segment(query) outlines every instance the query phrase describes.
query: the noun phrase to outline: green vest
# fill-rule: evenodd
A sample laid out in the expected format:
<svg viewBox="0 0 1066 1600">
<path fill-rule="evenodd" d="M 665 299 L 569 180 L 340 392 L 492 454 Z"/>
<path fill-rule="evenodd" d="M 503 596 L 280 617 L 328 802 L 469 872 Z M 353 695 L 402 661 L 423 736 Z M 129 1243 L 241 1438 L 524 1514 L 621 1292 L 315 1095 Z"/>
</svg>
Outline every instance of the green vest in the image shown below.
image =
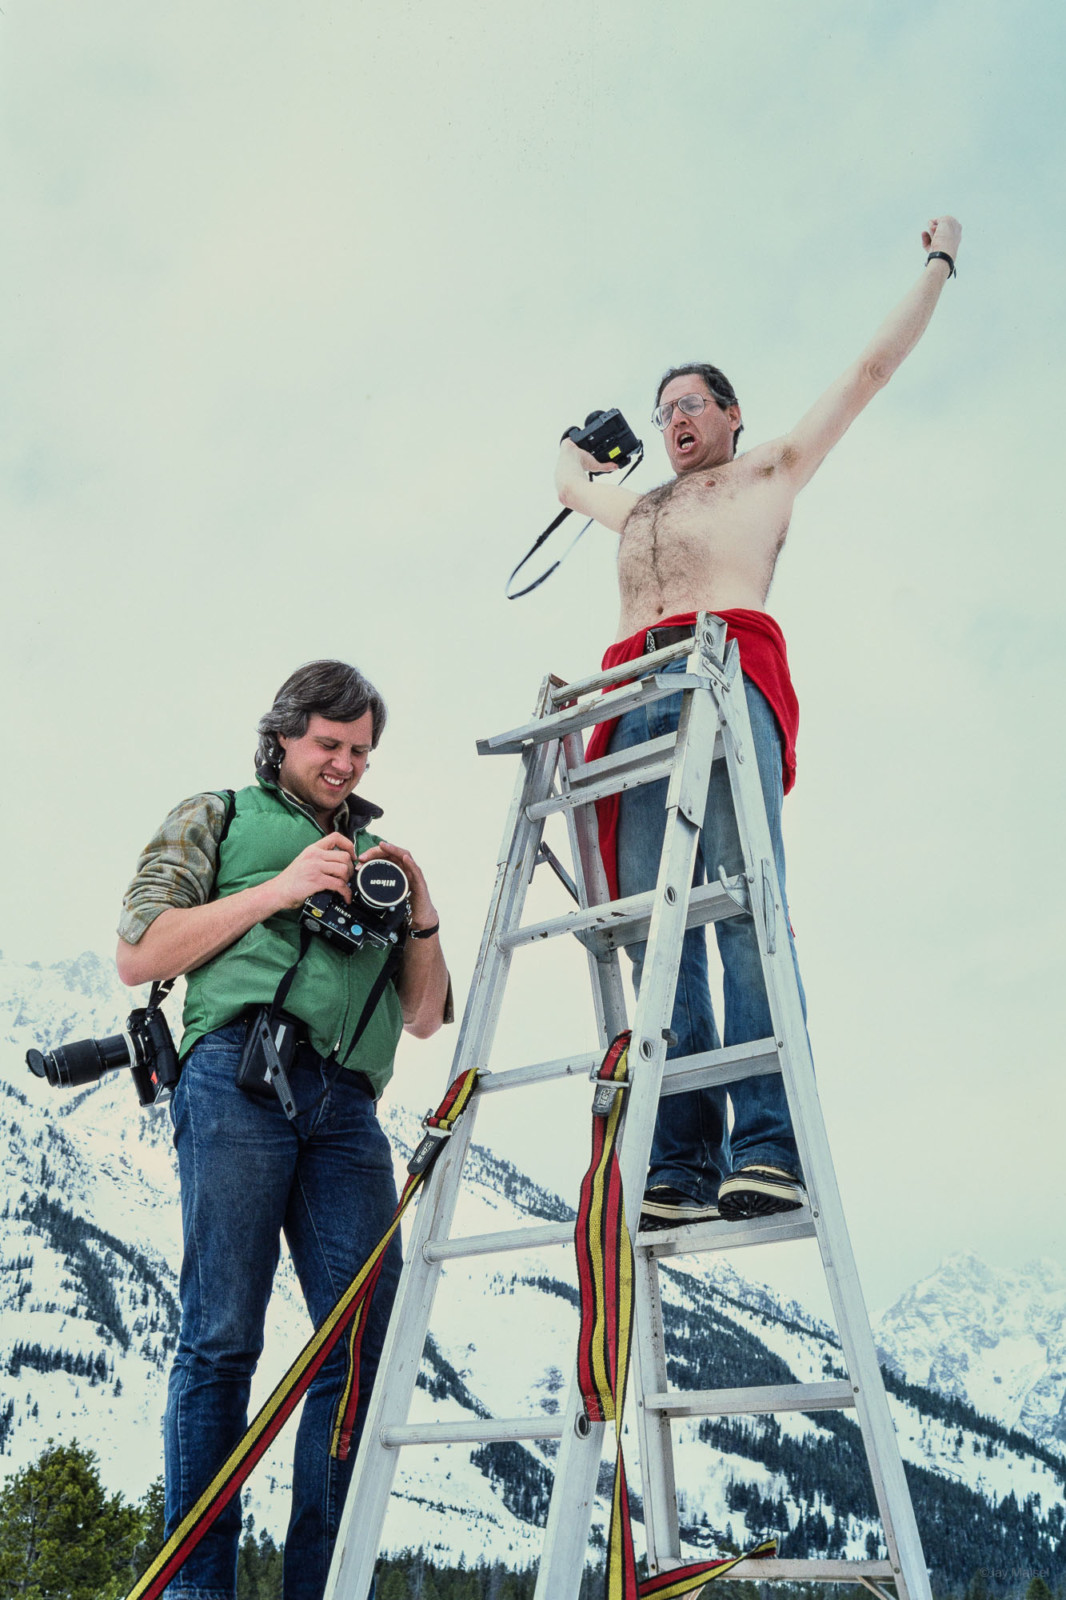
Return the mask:
<svg viewBox="0 0 1066 1600">
<path fill-rule="evenodd" d="M 210 961 L 188 974 L 183 1018 L 184 1032 L 179 1053 L 183 1058 L 201 1037 L 233 1020 L 247 1007 L 272 1003 L 280 978 L 296 959 L 299 949 L 299 912 L 287 909 L 256 925 Z M 252 785 L 236 793 L 234 815 L 219 853 L 215 890 L 220 898 L 259 884 L 283 871 L 305 847 L 322 837 L 322 830 L 276 787 Z M 322 1055 L 344 1057 L 367 996 L 389 952 L 368 945 L 353 955 L 340 951 L 321 938 L 314 938 L 299 966 L 283 1009 L 307 1024 L 312 1045 Z M 378 1097 L 392 1074 L 395 1049 L 402 1030 L 402 1013 L 395 985 L 389 981 L 356 1048 L 344 1065 L 367 1074 Z M 379 840 L 362 828 L 354 840 L 358 854 Z"/>
</svg>

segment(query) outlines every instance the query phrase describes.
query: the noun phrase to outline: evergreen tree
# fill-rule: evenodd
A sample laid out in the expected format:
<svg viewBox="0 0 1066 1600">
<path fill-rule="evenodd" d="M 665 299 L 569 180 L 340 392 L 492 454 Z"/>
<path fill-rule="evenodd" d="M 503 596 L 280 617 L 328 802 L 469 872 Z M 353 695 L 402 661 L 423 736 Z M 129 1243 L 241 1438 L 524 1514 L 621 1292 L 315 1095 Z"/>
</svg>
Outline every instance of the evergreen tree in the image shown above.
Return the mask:
<svg viewBox="0 0 1066 1600">
<path fill-rule="evenodd" d="M 151 1484 L 139 1506 L 141 1521 L 140 1537 L 133 1553 L 133 1569 L 138 1578 L 162 1548 L 165 1537 L 164 1481 L 161 1475 Z"/>
<path fill-rule="evenodd" d="M 121 1495 L 107 1496 L 99 1478 L 95 1453 L 77 1445 L 57 1446 L 50 1440 L 37 1462 L 10 1477 L 0 1492 L 0 1594 L 18 1596 L 20 1600 L 118 1600 L 129 1585 L 131 1557 L 142 1531 L 142 1517 L 137 1508 L 125 1504 Z"/>
<path fill-rule="evenodd" d="M 238 1552 L 237 1581 L 237 1600 L 281 1600 L 282 1591 L 284 1547 L 276 1545 L 268 1531 L 262 1529 L 257 1543 L 252 1531 L 246 1531 Z"/>
<path fill-rule="evenodd" d="M 1045 1580 L 1039 1576 L 1034 1576 L 1027 1587 L 1025 1594 L 1025 1600 L 1053 1600 L 1052 1592 Z"/>
</svg>

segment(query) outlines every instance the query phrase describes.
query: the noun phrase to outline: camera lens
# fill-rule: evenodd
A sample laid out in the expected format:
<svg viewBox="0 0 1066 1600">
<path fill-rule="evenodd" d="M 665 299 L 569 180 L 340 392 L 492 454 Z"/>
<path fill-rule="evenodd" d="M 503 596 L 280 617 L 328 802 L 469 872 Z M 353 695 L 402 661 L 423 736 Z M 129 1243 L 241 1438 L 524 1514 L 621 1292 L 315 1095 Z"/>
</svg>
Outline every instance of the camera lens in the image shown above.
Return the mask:
<svg viewBox="0 0 1066 1600">
<path fill-rule="evenodd" d="M 385 859 L 376 859 L 363 864 L 356 873 L 355 884 L 357 892 L 365 904 L 376 909 L 389 910 L 399 906 L 409 895 L 409 885 L 406 875 L 398 865 Z"/>
<path fill-rule="evenodd" d="M 48 1055 L 31 1049 L 27 1056 L 27 1064 L 34 1075 L 46 1077 L 54 1087 L 72 1087 L 95 1081 L 109 1069 L 128 1066 L 131 1060 L 129 1044 L 125 1035 L 121 1034 L 97 1040 L 89 1039 L 58 1046 Z"/>
</svg>

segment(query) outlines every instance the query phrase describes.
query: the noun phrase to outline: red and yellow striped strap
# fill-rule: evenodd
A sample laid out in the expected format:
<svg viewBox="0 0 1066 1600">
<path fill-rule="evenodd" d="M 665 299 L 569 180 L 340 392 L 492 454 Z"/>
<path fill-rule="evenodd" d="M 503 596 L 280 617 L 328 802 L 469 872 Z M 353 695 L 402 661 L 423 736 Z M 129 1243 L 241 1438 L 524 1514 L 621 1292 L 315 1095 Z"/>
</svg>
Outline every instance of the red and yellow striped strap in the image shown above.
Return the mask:
<svg viewBox="0 0 1066 1600">
<path fill-rule="evenodd" d="M 640 1600 L 677 1600 L 727 1573 L 744 1560 L 767 1558 L 776 1554 L 776 1540 L 769 1539 L 740 1554 L 712 1561 L 695 1563 L 660 1574 L 641 1583 L 639 1587 Z"/>
<path fill-rule="evenodd" d="M 739 1555 L 677 1567 L 642 1583 L 638 1582 L 621 1434 L 633 1323 L 634 1258 L 626 1220 L 621 1176 L 617 1158 L 617 1143 L 622 1119 L 624 1090 L 619 1086 L 602 1112 L 594 1101 L 591 1162 L 582 1183 L 575 1234 L 580 1297 L 580 1326 L 578 1346 L 578 1379 L 586 1414 L 591 1421 L 615 1421 L 616 1454 L 605 1578 L 605 1600 L 672 1600 L 700 1589 L 745 1559 L 772 1555 L 777 1543 L 770 1539 Z M 627 1031 L 612 1040 L 596 1077 L 600 1083 L 626 1084 L 630 1035 Z"/>
<path fill-rule="evenodd" d="M 185 1517 L 129 1592 L 126 1600 L 157 1600 L 217 1517 L 239 1490 L 300 1401 L 310 1383 L 354 1317 L 360 1332 L 365 1327 L 370 1299 L 380 1273 L 383 1257 L 406 1211 L 430 1169 L 437 1151 L 432 1151 L 430 1159 L 409 1177 L 388 1228 L 324 1321 L 287 1370 L 244 1434 Z M 477 1070 L 471 1069 L 454 1080 L 437 1111 L 427 1118 L 427 1124 L 450 1132 L 476 1089 Z M 356 1347 L 356 1388 L 353 1402 L 350 1365 L 348 1387 L 340 1409 L 342 1418 L 357 1405 L 358 1341 Z M 446 1140 L 437 1139 L 438 1148 L 442 1148 Z"/>
<path fill-rule="evenodd" d="M 370 1304 L 382 1267 L 390 1234 L 375 1248 L 376 1265 L 358 1297 L 359 1303 L 351 1321 L 348 1339 L 348 1362 L 345 1384 L 338 1409 L 330 1446 L 330 1455 L 342 1461 L 348 1458 L 360 1397 L 361 1346 L 368 1320 Z M 444 1143 L 441 1133 L 450 1134 L 476 1089 L 477 1073 L 472 1069 L 459 1075 L 450 1086 L 440 1106 L 425 1118 L 425 1128 L 439 1130 L 423 1140 L 409 1167 L 410 1176 L 399 1204 L 398 1215 L 405 1209 L 411 1195 L 422 1181 Z"/>
</svg>

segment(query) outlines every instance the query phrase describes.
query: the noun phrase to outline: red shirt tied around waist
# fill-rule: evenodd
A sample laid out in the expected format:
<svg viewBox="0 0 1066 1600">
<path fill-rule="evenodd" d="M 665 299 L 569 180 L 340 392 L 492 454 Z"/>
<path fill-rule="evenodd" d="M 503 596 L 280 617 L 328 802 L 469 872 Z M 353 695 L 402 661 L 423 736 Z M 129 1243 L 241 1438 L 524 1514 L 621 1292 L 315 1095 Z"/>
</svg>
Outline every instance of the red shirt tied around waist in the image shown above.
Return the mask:
<svg viewBox="0 0 1066 1600">
<path fill-rule="evenodd" d="M 799 704 L 790 676 L 785 639 L 780 626 L 768 613 L 738 608 L 712 613 L 727 623 L 727 639 L 737 639 L 742 671 L 767 698 L 780 729 L 783 749 L 783 790 L 787 794 L 795 783 Z M 596 802 L 600 848 L 611 899 L 619 898 L 617 867 L 617 834 L 620 796 L 616 793 Z M 647 627 L 609 646 L 602 659 L 602 669 L 607 670 L 644 655 Z M 595 725 L 586 748 L 587 763 L 606 755 L 618 718 Z M 697 613 L 691 612 L 656 620 L 654 628 L 683 626 L 696 623 Z"/>
</svg>

